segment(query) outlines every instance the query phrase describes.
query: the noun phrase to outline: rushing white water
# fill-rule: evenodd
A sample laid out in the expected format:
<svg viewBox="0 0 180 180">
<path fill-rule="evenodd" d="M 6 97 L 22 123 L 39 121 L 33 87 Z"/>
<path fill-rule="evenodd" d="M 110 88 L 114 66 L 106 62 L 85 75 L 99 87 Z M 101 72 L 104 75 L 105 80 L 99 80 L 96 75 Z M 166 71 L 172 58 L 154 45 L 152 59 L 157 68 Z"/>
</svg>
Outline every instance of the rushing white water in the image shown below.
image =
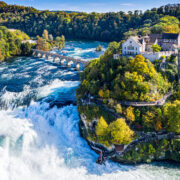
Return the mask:
<svg viewBox="0 0 180 180">
<path fill-rule="evenodd" d="M 160 175 L 161 179 L 178 179 L 179 173 L 177 168 L 169 168 L 151 165 L 142 165 L 137 167 L 121 165 L 108 161 L 105 166 L 101 166 L 95 163 L 97 156 L 88 146 L 86 142 L 81 138 L 78 129 L 78 125 L 79 117 L 75 106 L 71 105 L 60 108 L 54 107 L 50 109 L 47 103 L 32 102 L 28 108 L 24 108 L 20 107 L 14 110 L 0 111 L 0 132 L 1 136 L 0 145 L 1 143 L 0 152 L 0 179 L 5 180 L 21 180 L 28 179 L 38 180 L 71 179 L 150 179 L 157 179 Z"/>
<path fill-rule="evenodd" d="M 12 63 L 3 63 L 0 69 L 0 129 L 0 180 L 63 180 L 100 179 L 145 180 L 149 180 L 158 179 L 165 180 L 169 179 L 176 180 L 180 179 L 180 169 L 178 165 L 165 163 L 154 163 L 149 165 L 129 166 L 107 161 L 105 165 L 99 165 L 95 163 L 97 156 L 95 152 L 90 149 L 86 141 L 80 137 L 78 125 L 79 117 L 75 103 L 75 90 L 79 84 L 79 77 L 77 72 L 62 68 L 41 60 L 26 58 L 18 58 Z M 9 77 L 2 75 L 11 73 L 14 74 Z"/>
</svg>

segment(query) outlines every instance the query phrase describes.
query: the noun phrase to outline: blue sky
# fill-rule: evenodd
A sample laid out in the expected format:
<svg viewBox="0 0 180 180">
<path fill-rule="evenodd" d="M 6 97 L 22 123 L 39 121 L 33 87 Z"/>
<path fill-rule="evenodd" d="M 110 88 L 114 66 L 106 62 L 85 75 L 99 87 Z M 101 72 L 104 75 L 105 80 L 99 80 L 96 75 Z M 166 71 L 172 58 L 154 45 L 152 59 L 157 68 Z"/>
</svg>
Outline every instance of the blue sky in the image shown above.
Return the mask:
<svg viewBox="0 0 180 180">
<path fill-rule="evenodd" d="M 110 12 L 125 11 L 140 9 L 143 10 L 150 9 L 154 7 L 158 7 L 162 5 L 169 4 L 180 3 L 180 0 L 5 0 L 6 3 L 11 4 L 23 5 L 28 6 L 32 6 L 38 9 L 43 10 L 47 9 L 52 10 L 71 10 L 75 11 L 94 12 L 107 12 L 112 11 Z"/>
</svg>

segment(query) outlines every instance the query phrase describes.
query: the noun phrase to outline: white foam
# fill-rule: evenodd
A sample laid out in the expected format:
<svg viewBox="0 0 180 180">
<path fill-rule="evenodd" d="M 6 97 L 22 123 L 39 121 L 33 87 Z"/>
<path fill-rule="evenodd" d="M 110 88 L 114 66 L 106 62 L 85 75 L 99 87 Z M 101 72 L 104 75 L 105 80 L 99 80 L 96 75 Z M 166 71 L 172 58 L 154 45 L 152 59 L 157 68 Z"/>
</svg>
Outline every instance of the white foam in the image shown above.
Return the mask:
<svg viewBox="0 0 180 180">
<path fill-rule="evenodd" d="M 69 179 L 75 180 L 80 179 L 103 179 L 141 180 L 152 180 L 158 177 L 163 180 L 172 178 L 173 174 L 174 179 L 180 175 L 177 169 L 173 169 L 157 168 L 150 165 L 143 165 L 136 167 L 128 166 L 124 166 L 111 162 L 107 162 L 105 166 L 101 166 L 94 163 L 97 156 L 88 146 L 86 142 L 79 136 L 78 125 L 79 117 L 75 106 L 68 106 L 58 109 L 55 107 L 51 109 L 48 109 L 48 104 L 44 103 L 32 103 L 29 108 L 23 109 L 19 108 L 13 111 L 0 111 L 0 134 L 5 135 L 6 139 L 4 146 L 0 146 L 0 180 L 33 180 L 49 180 L 60 179 L 64 180 Z M 18 143 L 19 137 L 23 135 L 22 143 Z M 54 120 L 54 126 L 50 126 L 48 122 Z M 19 150 L 18 154 L 15 150 L 15 149 Z"/>
<path fill-rule="evenodd" d="M 63 81 L 56 79 L 50 83 L 49 84 L 42 87 L 38 88 L 38 93 L 37 97 L 40 98 L 48 96 L 50 94 L 55 91 L 56 88 L 61 88 L 57 90 L 59 91 L 57 92 L 65 92 L 70 90 L 70 88 L 74 88 L 78 86 L 80 82 L 78 81 Z"/>
<path fill-rule="evenodd" d="M 2 103 L 7 107 L 12 107 L 12 105 L 13 105 L 17 102 L 18 102 L 22 103 L 24 98 L 32 92 L 30 86 L 26 85 L 25 85 L 22 92 L 11 92 L 6 90 L 6 87 L 3 91 L 3 93 L 1 97 L 0 96 L 1 103 Z"/>
</svg>

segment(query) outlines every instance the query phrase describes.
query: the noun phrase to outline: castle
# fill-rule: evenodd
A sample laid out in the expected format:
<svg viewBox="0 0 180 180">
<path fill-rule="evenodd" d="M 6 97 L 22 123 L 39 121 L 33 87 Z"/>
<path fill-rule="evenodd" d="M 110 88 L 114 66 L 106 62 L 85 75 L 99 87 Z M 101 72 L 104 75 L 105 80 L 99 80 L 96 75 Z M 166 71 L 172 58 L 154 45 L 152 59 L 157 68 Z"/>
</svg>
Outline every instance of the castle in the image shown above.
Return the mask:
<svg viewBox="0 0 180 180">
<path fill-rule="evenodd" d="M 130 56 L 134 56 L 140 54 L 144 55 L 143 56 L 151 61 L 153 61 L 156 59 L 160 59 L 162 55 L 163 56 L 168 56 L 179 53 L 178 52 L 178 48 L 180 48 L 180 34 L 166 33 L 162 33 L 164 34 L 152 34 L 148 36 L 133 36 L 126 40 L 122 45 L 122 55 Z M 153 52 L 152 47 L 152 45 L 154 45 L 157 44 L 161 47 L 161 51 L 159 52 Z M 121 55 L 117 54 L 114 54 L 114 59 L 120 58 L 118 57 Z"/>
</svg>

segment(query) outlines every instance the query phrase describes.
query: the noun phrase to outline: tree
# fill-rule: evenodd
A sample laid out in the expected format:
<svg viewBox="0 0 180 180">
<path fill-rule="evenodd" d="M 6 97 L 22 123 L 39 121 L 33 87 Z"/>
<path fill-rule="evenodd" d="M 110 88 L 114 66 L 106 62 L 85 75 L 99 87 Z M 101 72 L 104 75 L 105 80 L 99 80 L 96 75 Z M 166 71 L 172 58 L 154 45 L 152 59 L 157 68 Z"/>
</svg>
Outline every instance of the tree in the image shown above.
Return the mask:
<svg viewBox="0 0 180 180">
<path fill-rule="evenodd" d="M 50 49 L 50 45 L 46 40 L 39 37 L 38 38 L 36 48 L 36 49 L 45 51 L 49 51 Z"/>
<path fill-rule="evenodd" d="M 155 24 L 151 29 L 152 33 L 158 34 L 163 33 L 179 33 L 179 21 L 176 17 L 170 16 L 165 16 L 161 18 L 160 17 L 159 23 Z"/>
<path fill-rule="evenodd" d="M 100 45 L 99 44 L 96 48 L 96 52 L 97 51 L 99 52 L 103 50 L 103 47 Z"/>
<path fill-rule="evenodd" d="M 101 88 L 98 93 L 98 94 L 102 99 L 104 96 L 104 92 Z"/>
<path fill-rule="evenodd" d="M 56 39 L 56 44 L 59 49 L 62 49 L 65 45 L 65 37 L 62 35 L 61 37 L 57 36 Z"/>
<path fill-rule="evenodd" d="M 21 46 L 22 51 L 22 55 L 25 55 L 26 56 L 31 54 L 31 49 L 33 45 L 27 42 L 25 44 L 24 42 Z"/>
<path fill-rule="evenodd" d="M 122 108 L 121 104 L 117 104 L 115 108 L 117 113 L 121 114 L 122 112 Z"/>
<path fill-rule="evenodd" d="M 135 118 L 134 112 L 134 108 L 130 106 L 125 110 L 125 113 L 127 120 L 131 121 L 129 122 L 134 122 Z"/>
<path fill-rule="evenodd" d="M 108 125 L 104 118 L 101 116 L 97 124 L 96 129 L 96 134 L 101 140 L 105 140 L 108 134 L 107 135 L 108 129 L 107 130 L 108 126 Z"/>
<path fill-rule="evenodd" d="M 48 31 L 45 29 L 43 32 L 42 37 L 47 40 L 49 39 L 48 35 Z"/>
<path fill-rule="evenodd" d="M 4 58 L 2 55 L 1 50 L 0 48 L 0 60 L 1 62 Z"/>
<path fill-rule="evenodd" d="M 180 101 L 178 100 L 177 100 L 172 103 L 167 103 L 164 109 L 164 113 L 167 123 L 167 130 L 170 132 L 174 132 L 178 134 L 180 134 Z"/>
<path fill-rule="evenodd" d="M 150 69 L 147 63 L 146 61 L 145 63 L 145 58 L 141 55 L 137 55 L 134 59 L 130 60 L 130 65 L 131 71 L 133 71 L 138 72 L 135 74 L 139 75 L 137 74 L 145 76 L 146 75 L 150 75 Z M 153 71 L 155 71 L 154 68 Z"/>
<path fill-rule="evenodd" d="M 161 51 L 161 47 L 157 44 L 153 44 L 152 47 L 151 47 L 154 53 L 156 52 L 160 52 Z"/>
<path fill-rule="evenodd" d="M 111 123 L 110 124 L 108 128 L 109 132 L 111 136 L 111 137 L 110 141 L 114 144 L 129 144 L 131 141 L 133 137 L 133 132 L 126 123 L 125 120 L 126 119 L 121 118 Z"/>
</svg>

